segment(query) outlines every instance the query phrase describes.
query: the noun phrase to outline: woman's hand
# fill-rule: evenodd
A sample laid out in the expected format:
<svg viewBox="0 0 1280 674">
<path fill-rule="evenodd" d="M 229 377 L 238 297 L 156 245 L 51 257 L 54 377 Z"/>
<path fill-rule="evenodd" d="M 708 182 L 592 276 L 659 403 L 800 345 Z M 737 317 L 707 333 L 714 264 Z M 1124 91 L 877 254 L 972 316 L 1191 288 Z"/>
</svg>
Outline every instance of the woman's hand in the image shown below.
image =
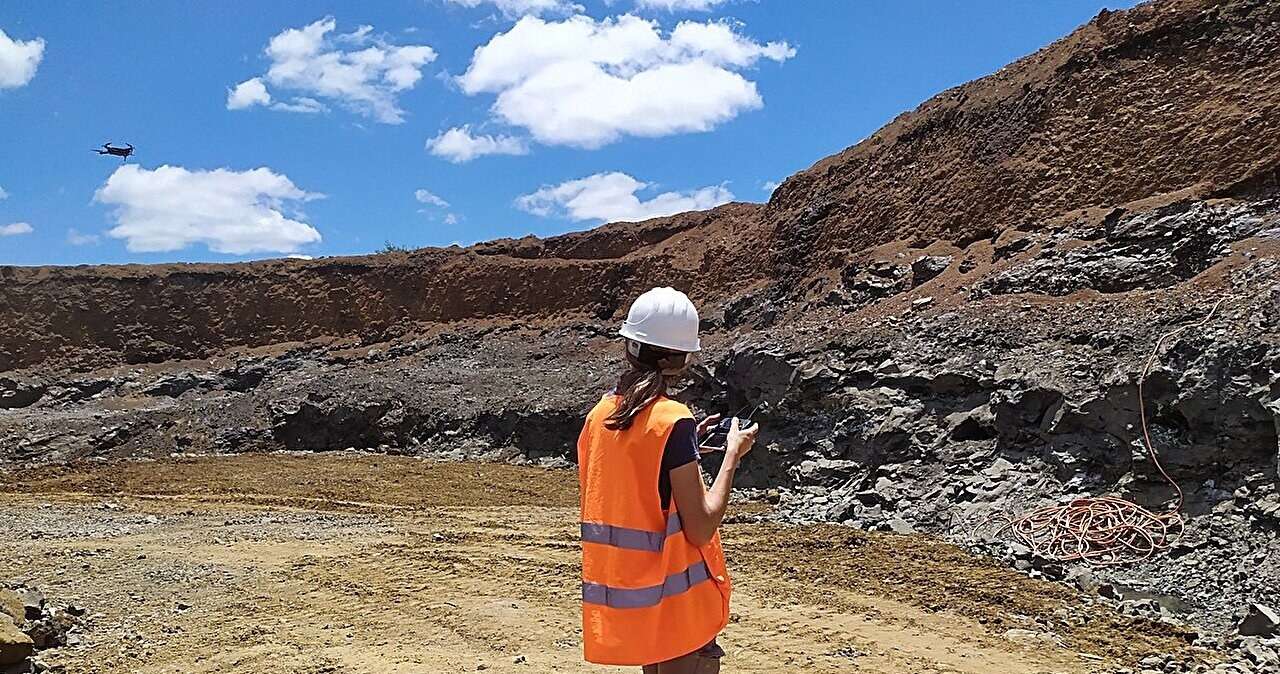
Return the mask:
<svg viewBox="0 0 1280 674">
<path fill-rule="evenodd" d="M 703 480 L 699 463 L 691 462 L 670 471 L 670 479 L 673 499 L 681 518 L 684 535 L 694 546 L 703 546 L 712 540 L 723 519 L 729 500 L 730 491 L 739 460 L 751 450 L 758 434 L 758 424 L 746 430 L 739 428 L 739 419 L 733 418 L 727 440 L 725 458 L 721 463 L 718 474 L 709 490 Z M 720 420 L 718 416 L 712 416 L 699 425 L 701 431 Z"/>
<path fill-rule="evenodd" d="M 699 441 L 706 436 L 713 427 L 718 423 L 721 418 L 721 414 L 714 414 L 707 417 L 698 424 L 696 431 Z"/>
<path fill-rule="evenodd" d="M 731 422 L 726 444 L 726 459 L 737 462 L 751 451 L 760 429 L 760 425 L 756 423 L 747 430 L 740 430 L 739 419 L 735 417 Z"/>
</svg>

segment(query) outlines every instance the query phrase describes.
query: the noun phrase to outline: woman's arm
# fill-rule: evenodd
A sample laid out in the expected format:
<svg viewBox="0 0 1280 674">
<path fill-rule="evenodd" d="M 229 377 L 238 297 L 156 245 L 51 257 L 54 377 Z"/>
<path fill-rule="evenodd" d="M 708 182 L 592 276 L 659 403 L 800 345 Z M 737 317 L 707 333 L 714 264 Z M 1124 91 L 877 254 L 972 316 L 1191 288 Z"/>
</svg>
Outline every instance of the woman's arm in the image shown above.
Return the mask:
<svg viewBox="0 0 1280 674">
<path fill-rule="evenodd" d="M 693 545 L 702 546 L 709 542 L 722 522 L 729 500 L 730 491 L 736 470 L 742 458 L 751 450 L 759 430 L 758 424 L 746 431 L 739 430 L 738 421 L 734 418 L 727 440 L 724 459 L 717 476 L 709 490 L 705 487 L 698 462 L 692 462 L 669 471 L 673 497 L 680 515 L 685 535 Z"/>
</svg>

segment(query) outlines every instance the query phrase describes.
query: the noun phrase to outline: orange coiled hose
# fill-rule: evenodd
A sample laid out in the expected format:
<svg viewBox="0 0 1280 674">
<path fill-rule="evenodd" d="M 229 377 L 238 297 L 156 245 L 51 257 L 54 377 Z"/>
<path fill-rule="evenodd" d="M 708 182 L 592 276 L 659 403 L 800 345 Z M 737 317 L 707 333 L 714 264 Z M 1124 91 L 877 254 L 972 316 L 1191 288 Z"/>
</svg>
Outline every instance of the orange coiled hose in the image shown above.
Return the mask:
<svg viewBox="0 0 1280 674">
<path fill-rule="evenodd" d="M 1130 501 L 1110 496 L 1085 497 L 1073 500 L 1066 504 L 1046 506 L 1015 518 L 1001 514 L 1007 521 L 994 534 L 998 536 L 1007 529 L 1017 541 L 1025 545 L 1037 556 L 1059 562 L 1082 561 L 1096 565 L 1116 565 L 1143 561 L 1170 547 L 1174 539 L 1183 529 L 1181 510 L 1185 500 L 1182 489 L 1169 475 L 1160 462 L 1148 429 L 1143 386 L 1165 342 L 1188 329 L 1202 327 L 1210 321 L 1223 301 L 1220 299 L 1203 320 L 1165 333 L 1156 342 L 1137 383 L 1137 390 L 1143 440 L 1153 465 L 1176 492 L 1176 503 L 1165 513 L 1155 513 Z"/>
</svg>

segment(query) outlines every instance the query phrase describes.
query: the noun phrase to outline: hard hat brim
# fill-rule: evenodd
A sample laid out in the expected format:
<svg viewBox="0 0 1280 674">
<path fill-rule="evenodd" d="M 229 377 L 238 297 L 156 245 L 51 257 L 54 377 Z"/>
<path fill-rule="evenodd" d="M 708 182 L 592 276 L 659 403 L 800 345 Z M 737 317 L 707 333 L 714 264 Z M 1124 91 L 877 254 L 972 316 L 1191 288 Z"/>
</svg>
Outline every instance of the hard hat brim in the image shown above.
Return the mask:
<svg viewBox="0 0 1280 674">
<path fill-rule="evenodd" d="M 631 326 L 624 324 L 619 331 L 619 335 L 624 338 L 652 346 L 673 351 L 685 353 L 696 353 L 701 351 L 700 338 L 695 340 L 694 344 L 676 344 L 653 338 L 632 328 Z"/>
</svg>

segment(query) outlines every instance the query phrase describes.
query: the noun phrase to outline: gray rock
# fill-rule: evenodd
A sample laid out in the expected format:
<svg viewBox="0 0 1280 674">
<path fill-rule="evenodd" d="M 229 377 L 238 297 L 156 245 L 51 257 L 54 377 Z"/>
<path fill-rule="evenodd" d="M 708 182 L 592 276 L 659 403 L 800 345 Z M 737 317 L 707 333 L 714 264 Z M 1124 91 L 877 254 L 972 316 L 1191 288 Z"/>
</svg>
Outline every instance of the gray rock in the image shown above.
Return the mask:
<svg viewBox="0 0 1280 674">
<path fill-rule="evenodd" d="M 1247 637 L 1241 641 L 1241 649 L 1251 663 L 1257 667 L 1259 672 L 1271 672 L 1280 671 L 1280 655 L 1275 648 L 1265 643 L 1259 637 Z"/>
<path fill-rule="evenodd" d="M 11 409 L 27 407 L 34 404 L 44 396 L 46 389 L 42 384 L 20 381 L 5 377 L 0 377 L 0 409 Z"/>
<path fill-rule="evenodd" d="M 38 589 L 32 588 L 26 588 L 20 593 L 23 602 L 26 620 L 37 620 L 42 617 L 46 598 Z"/>
<path fill-rule="evenodd" d="M 1029 646 L 1057 645 L 1061 645 L 1061 639 L 1056 635 L 1052 633 L 1042 632 L 1019 628 L 1013 628 L 1005 631 L 1002 635 L 1004 639 Z"/>
<path fill-rule="evenodd" d="M 1261 604 L 1251 603 L 1247 615 L 1240 623 L 1237 630 L 1242 636 L 1273 636 L 1280 635 L 1280 613 L 1269 607 Z"/>
<path fill-rule="evenodd" d="M 368 448 L 380 443 L 382 435 L 378 422 L 387 414 L 389 405 L 382 402 L 338 400 L 334 398 L 283 401 L 271 404 L 270 409 L 273 424 L 272 433 L 277 442 L 291 450 L 339 450 L 347 447 Z"/>
<path fill-rule="evenodd" d="M 894 517 L 896 518 L 890 518 L 887 523 L 890 531 L 897 534 L 911 534 L 916 533 L 916 529 L 903 519 Z"/>
<path fill-rule="evenodd" d="M 1009 471 L 1014 468 L 1014 464 L 1002 457 L 997 457 L 991 466 L 981 471 L 984 476 L 994 479 L 1002 477 Z"/>
<path fill-rule="evenodd" d="M 953 260 L 952 256 L 924 256 L 912 263 L 911 268 L 913 275 L 913 286 L 919 286 L 938 276 L 950 266 Z"/>
<path fill-rule="evenodd" d="M 213 387 L 218 380 L 215 376 L 202 373 L 188 373 L 173 375 L 168 375 L 161 378 L 142 391 L 143 395 L 177 398 L 189 391 L 197 389 L 208 389 Z"/>
</svg>

